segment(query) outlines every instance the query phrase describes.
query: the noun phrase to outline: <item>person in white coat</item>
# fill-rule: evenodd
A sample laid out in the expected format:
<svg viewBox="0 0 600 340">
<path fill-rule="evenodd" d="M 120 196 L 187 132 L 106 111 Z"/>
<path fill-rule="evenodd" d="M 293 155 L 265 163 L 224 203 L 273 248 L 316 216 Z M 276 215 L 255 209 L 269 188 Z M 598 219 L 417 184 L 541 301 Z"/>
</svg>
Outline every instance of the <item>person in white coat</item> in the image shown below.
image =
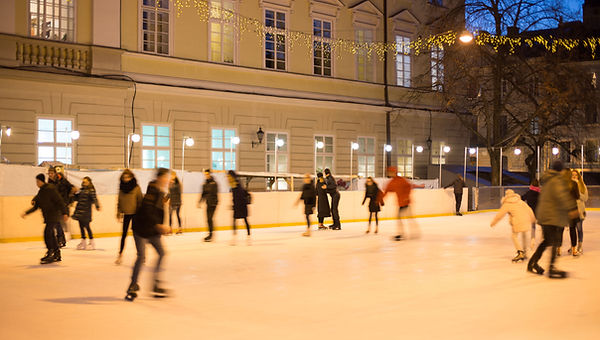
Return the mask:
<svg viewBox="0 0 600 340">
<path fill-rule="evenodd" d="M 502 199 L 502 204 L 500 209 L 490 224 L 493 228 L 507 213 L 510 217 L 510 224 L 512 227 L 512 239 L 518 254 L 511 260 L 514 262 L 524 261 L 526 258 L 525 249 L 524 247 L 528 244 L 527 239 L 527 233 L 531 230 L 531 226 L 536 220 L 533 211 L 523 199 L 511 189 L 506 189 L 505 195 Z M 522 242 L 518 241 L 520 237 Z"/>
</svg>

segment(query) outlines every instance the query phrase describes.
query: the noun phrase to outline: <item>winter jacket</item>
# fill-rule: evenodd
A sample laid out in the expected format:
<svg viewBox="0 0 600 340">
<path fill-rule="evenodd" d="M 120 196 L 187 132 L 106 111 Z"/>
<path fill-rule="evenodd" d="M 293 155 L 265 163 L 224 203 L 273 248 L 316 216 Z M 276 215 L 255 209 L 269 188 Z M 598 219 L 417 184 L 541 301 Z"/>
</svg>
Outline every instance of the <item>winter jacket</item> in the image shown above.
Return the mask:
<svg viewBox="0 0 600 340">
<path fill-rule="evenodd" d="M 92 205 L 95 205 L 98 210 L 100 207 L 95 190 L 94 188 L 86 189 L 81 190 L 73 196 L 77 203 L 74 214 L 73 214 L 72 218 L 79 221 L 84 222 L 91 222 L 92 218 Z"/>
<path fill-rule="evenodd" d="M 531 209 L 535 212 L 537 207 L 538 200 L 540 192 L 540 188 L 535 186 L 530 186 L 528 191 L 523 195 L 521 196 L 522 200 L 526 202 Z"/>
<path fill-rule="evenodd" d="M 65 204 L 68 206 L 72 203 L 73 199 L 72 191 L 74 187 L 61 173 L 57 173 L 58 178 L 55 182 L 54 180 L 49 180 L 49 184 L 54 184 Z"/>
<path fill-rule="evenodd" d="M 325 183 L 327 187 L 327 192 L 332 198 L 338 196 L 339 196 L 339 192 L 337 188 L 337 184 L 335 178 L 331 175 L 330 175 L 325 178 Z"/>
<path fill-rule="evenodd" d="M 206 201 L 207 206 L 216 207 L 218 204 L 218 186 L 212 177 L 205 181 L 202 188 L 202 192 L 200 202 Z"/>
<path fill-rule="evenodd" d="M 391 180 L 387 185 L 384 192 L 381 196 L 381 202 L 383 202 L 383 198 L 390 192 L 395 192 L 397 197 L 397 202 L 399 207 L 407 207 L 410 203 L 410 194 L 413 187 L 411 183 L 407 181 L 404 177 L 396 176 L 391 179 Z"/>
<path fill-rule="evenodd" d="M 379 197 L 381 192 L 378 187 L 378 186 L 374 181 L 372 185 L 366 185 L 365 195 L 362 203 L 364 206 L 364 204 L 368 198 L 369 200 L 369 212 L 378 212 L 381 210 L 380 207 L 380 202 Z"/>
<path fill-rule="evenodd" d="M 310 183 L 305 183 L 302 188 L 302 193 L 300 199 L 303 200 L 305 208 L 305 215 L 311 215 L 314 213 L 314 209 L 316 204 L 316 198 L 317 194 L 315 188 L 314 181 L 313 183 L 312 179 Z"/>
<path fill-rule="evenodd" d="M 248 193 L 241 185 L 237 184 L 237 186 L 231 189 L 232 194 L 234 215 L 234 219 L 239 219 L 248 217 L 248 209 L 247 207 L 249 203 L 248 197 Z"/>
<path fill-rule="evenodd" d="M 466 185 L 465 181 L 457 177 L 453 182 L 444 187 L 444 189 L 448 188 L 452 186 L 455 194 L 462 194 L 463 192 L 463 188 L 467 186 Z"/>
<path fill-rule="evenodd" d="M 525 232 L 531 229 L 532 224 L 535 223 L 535 217 L 532 209 L 522 200 L 520 196 L 510 189 L 508 189 L 501 201 L 502 204 L 500 209 L 492 221 L 491 226 L 495 226 L 507 213 L 510 217 L 510 222 L 513 232 Z"/>
<path fill-rule="evenodd" d="M 331 211 L 327 194 L 327 189 L 323 189 L 322 187 L 325 183 L 325 179 L 323 177 L 322 181 L 317 181 L 316 187 L 315 187 L 317 195 L 318 201 L 318 217 L 320 218 L 331 217 Z"/>
<path fill-rule="evenodd" d="M 172 183 L 169 188 L 170 204 L 171 207 L 177 207 L 181 206 L 182 202 L 182 196 L 181 185 L 179 181 Z"/>
<path fill-rule="evenodd" d="M 33 200 L 33 207 L 26 212 L 26 214 L 30 214 L 34 212 L 38 209 L 41 209 L 46 224 L 54 223 L 58 223 L 62 217 L 62 215 L 68 215 L 68 210 L 55 186 L 52 184 L 46 183 L 39 189 L 38 193 Z"/>
<path fill-rule="evenodd" d="M 569 220 L 568 213 L 573 210 L 577 210 L 577 202 L 570 192 L 570 184 L 571 180 L 564 177 L 560 172 L 551 169 L 546 171 L 542 177 L 541 182 L 542 186 L 536 210 L 536 215 L 539 225 L 545 225 L 563 227 L 569 225 Z"/>
<path fill-rule="evenodd" d="M 140 188 L 136 183 L 135 186 L 129 191 L 119 190 L 118 199 L 118 204 L 117 209 L 119 213 L 127 215 L 131 215 L 135 214 L 141 205 L 144 197 Z M 132 179 L 133 182 L 136 179 Z"/>
<path fill-rule="evenodd" d="M 145 238 L 148 238 L 161 235 L 156 225 L 163 224 L 164 216 L 165 193 L 159 188 L 156 181 L 149 182 L 149 184 L 141 205 L 133 220 L 133 231 L 135 235 Z"/>
<path fill-rule="evenodd" d="M 589 193 L 587 188 L 588 187 L 583 184 L 585 189 L 584 192 L 579 191 L 579 196 L 577 200 L 577 205 L 581 221 L 582 220 L 584 220 L 586 216 L 586 208 L 585 204 L 587 201 L 589 197 Z M 579 190 L 579 186 L 578 185 L 574 180 L 575 186 Z"/>
</svg>

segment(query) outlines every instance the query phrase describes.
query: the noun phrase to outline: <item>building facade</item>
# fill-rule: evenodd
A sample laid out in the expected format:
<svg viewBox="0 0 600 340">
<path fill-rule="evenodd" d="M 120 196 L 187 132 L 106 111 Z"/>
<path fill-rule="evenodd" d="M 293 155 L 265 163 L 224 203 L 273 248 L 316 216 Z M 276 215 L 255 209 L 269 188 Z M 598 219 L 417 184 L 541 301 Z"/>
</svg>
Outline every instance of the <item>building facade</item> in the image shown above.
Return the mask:
<svg viewBox="0 0 600 340">
<path fill-rule="evenodd" d="M 419 36 L 435 20 L 461 1 L 388 1 L 386 9 L 382 0 L 220 0 L 196 1 L 135 0 L 5 0 L 0 5 L 0 125 L 12 127 L 12 136 L 2 138 L 2 159 L 11 163 L 39 164 L 45 161 L 58 161 L 82 168 L 121 168 L 127 166 L 130 149 L 132 168 L 168 167 L 177 169 L 198 170 L 205 168 L 251 172 L 311 173 L 329 166 L 338 175 L 382 176 L 386 141 L 386 116 L 389 112 L 392 163 L 402 175 L 426 178 L 429 166 L 440 162 L 462 164 L 464 147 L 469 145 L 469 135 L 453 114 L 441 112 L 436 105 L 436 92 L 443 89 L 443 64 L 430 67 L 440 59 L 440 50 L 415 55 L 406 44 Z M 368 44 L 386 40 L 400 42 L 397 52 L 388 54 L 386 76 L 383 62 Z M 431 92 L 415 96 L 411 88 L 424 85 L 431 86 Z M 425 147 L 412 163 L 412 145 Z M 450 152 L 439 155 L 441 145 L 451 146 Z M 185 138 L 194 138 L 194 146 L 185 146 Z M 140 142 L 132 141 L 132 134 L 140 134 Z M 72 138 L 72 131 L 80 132 L 77 141 Z M 305 38 L 293 41 L 294 33 Z M 352 46 L 341 49 L 342 41 Z M 260 142 L 257 131 L 265 132 Z M 358 149 L 352 150 L 351 143 L 358 143 Z M 430 77 L 414 77 L 429 72 Z M 322 148 L 315 147 L 315 142 L 322 142 Z"/>
</svg>

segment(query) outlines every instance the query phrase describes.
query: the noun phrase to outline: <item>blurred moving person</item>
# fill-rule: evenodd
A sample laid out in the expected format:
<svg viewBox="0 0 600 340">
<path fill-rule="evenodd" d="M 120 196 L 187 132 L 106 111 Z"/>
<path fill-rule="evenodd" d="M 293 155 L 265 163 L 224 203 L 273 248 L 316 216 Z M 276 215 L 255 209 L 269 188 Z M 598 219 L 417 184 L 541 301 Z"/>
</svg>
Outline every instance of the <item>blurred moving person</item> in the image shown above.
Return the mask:
<svg viewBox="0 0 600 340">
<path fill-rule="evenodd" d="M 44 231 L 44 239 L 47 250 L 46 254 L 40 261 L 41 265 L 61 261 L 61 255 L 59 245 L 56 236 L 56 232 L 60 226 L 60 220 L 68 220 L 68 210 L 55 186 L 49 183 L 45 183 L 45 178 L 44 174 L 38 174 L 35 178 L 39 191 L 33 200 L 34 206 L 21 215 L 22 219 L 27 215 L 32 213 L 41 208 L 44 219 L 45 226 Z"/>
<path fill-rule="evenodd" d="M 545 270 L 537 264 L 543 253 L 548 246 L 552 247 L 549 269 L 549 278 L 566 278 L 568 274 L 555 268 L 555 263 L 557 255 L 557 250 L 560 244 L 560 236 L 563 232 L 564 226 L 569 225 L 571 220 L 578 218 L 579 214 L 577 207 L 577 202 L 570 192 L 570 180 L 563 175 L 563 163 L 559 160 L 553 162 L 551 169 L 547 170 L 541 179 L 542 189 L 540 193 L 536 214 L 538 222 L 542 227 L 543 235 L 543 239 L 529 261 L 527 268 L 528 271 L 542 276 Z"/>
<path fill-rule="evenodd" d="M 583 222 L 586 217 L 585 203 L 587 202 L 589 196 L 587 187 L 584 182 L 581 173 L 575 169 L 571 169 L 571 178 L 574 183 L 574 190 L 578 191 L 577 207 L 578 205 L 579 218 L 572 220 L 570 226 L 569 226 L 571 245 L 570 253 L 574 256 L 580 256 L 583 252 L 582 246 L 583 238 Z"/>
<path fill-rule="evenodd" d="M 304 212 L 307 224 L 307 229 L 302 235 L 307 237 L 311 237 L 311 227 L 310 216 L 314 213 L 314 209 L 316 204 L 317 196 L 315 185 L 312 179 L 310 174 L 306 173 L 303 178 L 303 182 L 302 193 L 298 200 L 296 204 L 300 201 L 303 201 L 304 205 Z"/>
<path fill-rule="evenodd" d="M 341 226 L 339 212 L 338 208 L 340 199 L 340 194 L 338 190 L 336 180 L 332 175 L 330 169 L 326 168 L 324 171 L 325 177 L 325 181 L 327 193 L 331 196 L 331 212 L 333 223 L 329 228 L 333 230 L 341 230 Z"/>
<path fill-rule="evenodd" d="M 250 204 L 250 195 L 241 183 L 235 171 L 229 170 L 227 176 L 231 189 L 233 205 L 233 236 L 231 244 L 235 246 L 237 233 L 236 226 L 236 219 L 243 219 L 245 223 L 247 232 L 247 244 L 251 245 L 251 235 L 250 226 L 247 218 L 248 216 L 248 204 Z"/>
<path fill-rule="evenodd" d="M 454 196 L 455 196 L 456 211 L 456 215 L 458 216 L 462 216 L 462 213 L 460 211 L 462 201 L 463 193 L 463 189 L 467 186 L 462 176 L 461 175 L 457 175 L 457 176 L 453 182 L 452 182 L 443 188 L 446 189 L 450 187 L 453 187 Z"/>
<path fill-rule="evenodd" d="M 120 265 L 122 262 L 122 257 L 129 228 L 137 211 L 142 204 L 143 196 L 142 192 L 133 173 L 130 169 L 125 169 L 120 176 L 117 210 L 117 219 L 122 222 L 122 232 L 119 251 L 115 264 Z"/>
<path fill-rule="evenodd" d="M 50 167 L 48 171 L 48 183 L 54 185 L 67 208 L 68 213 L 69 215 L 69 206 L 72 204 L 73 194 L 78 190 L 65 178 L 63 173 L 59 171 L 57 167 Z M 60 219 L 60 224 L 56 225 L 57 239 L 60 248 L 65 247 L 66 245 L 65 231 L 68 231 L 67 220 Z"/>
<path fill-rule="evenodd" d="M 182 228 L 180 213 L 182 202 L 182 194 L 183 188 L 181 183 L 179 180 L 175 171 L 172 171 L 170 183 L 169 188 L 169 223 L 170 235 L 173 232 L 172 227 L 172 222 L 173 212 L 176 216 L 178 221 L 178 229 L 177 234 L 181 234 L 183 229 Z"/>
<path fill-rule="evenodd" d="M 374 216 L 376 225 L 374 233 L 377 234 L 378 232 L 378 212 L 381 210 L 380 205 L 382 202 L 379 198 L 382 194 L 382 193 L 377 184 L 372 177 L 368 177 L 366 181 L 365 188 L 365 195 L 362 204 L 363 206 L 368 198 L 369 200 L 369 216 L 367 234 L 370 233 L 371 227 L 372 217 Z"/>
<path fill-rule="evenodd" d="M 532 209 L 522 200 L 520 196 L 510 189 L 507 189 L 504 196 L 501 201 L 501 207 L 489 226 L 494 227 L 507 213 L 511 219 L 509 221 L 512 228 L 512 239 L 517 252 L 516 256 L 511 260 L 514 262 L 524 261 L 526 257 L 525 247 L 527 247 L 527 232 L 530 231 L 531 225 L 535 223 L 535 217 Z M 520 237 L 522 242 L 518 242 Z"/>
<path fill-rule="evenodd" d="M 77 249 L 82 250 L 88 249 L 89 250 L 94 250 L 95 246 L 92 231 L 90 225 L 92 218 L 92 205 L 96 206 L 97 212 L 101 209 L 98 201 L 95 189 L 92 182 L 91 178 L 86 176 L 82 181 L 81 189 L 74 195 L 74 199 L 77 203 L 72 219 L 77 220 L 79 223 L 81 234 L 81 241 L 77 248 Z M 86 231 L 89 238 L 89 244 L 86 245 Z"/>
<path fill-rule="evenodd" d="M 145 261 L 145 250 L 148 243 L 152 245 L 158 254 L 158 257 L 154 271 L 154 281 L 152 293 L 155 297 L 167 297 L 168 291 L 162 287 L 159 278 L 161 268 L 161 264 L 165 255 L 165 251 L 161 239 L 161 235 L 168 233 L 169 229 L 164 223 L 164 212 L 165 206 L 168 202 L 167 194 L 170 177 L 170 173 L 168 169 L 162 168 L 157 169 L 156 178 L 149 183 L 141 205 L 133 220 L 133 230 L 137 253 L 137 257 L 133 269 L 131 282 L 127 291 L 126 300 L 133 301 L 137 295 L 137 291 L 139 291 L 138 279 L 141 268 Z"/>
<path fill-rule="evenodd" d="M 388 183 L 381 197 L 380 202 L 383 202 L 384 197 L 390 192 L 394 192 L 396 194 L 398 207 L 397 226 L 397 235 L 392 238 L 396 241 L 400 241 L 404 239 L 404 226 L 401 218 L 409 212 L 410 200 L 410 195 L 413 187 L 424 187 L 423 185 L 419 186 L 413 185 L 403 177 L 397 175 L 397 167 L 388 167 L 387 172 L 388 176 L 392 179 Z M 418 238 L 420 233 L 418 227 L 414 218 L 410 220 L 411 234 L 414 234 L 414 238 Z"/>
<path fill-rule="evenodd" d="M 210 242 L 213 240 L 214 224 L 213 220 L 214 214 L 218 204 L 218 186 L 211 174 L 211 169 L 204 169 L 205 180 L 202 189 L 201 197 L 197 207 L 200 207 L 202 202 L 206 202 L 207 218 L 207 222 L 208 226 L 209 234 L 204 240 L 206 242 Z"/>
<path fill-rule="evenodd" d="M 318 224 L 319 222 L 318 229 L 323 230 L 329 229 L 324 225 L 325 218 L 331 216 L 331 212 L 327 192 L 327 187 L 323 173 L 319 172 L 317 175 L 317 182 L 315 188 L 317 195 Z"/>
<path fill-rule="evenodd" d="M 531 182 L 527 192 L 521 196 L 522 200 L 525 201 L 535 214 L 536 209 L 540 192 L 539 182 L 535 177 Z M 536 243 L 536 223 L 534 222 L 531 226 L 531 241 L 530 246 L 532 251 L 535 247 Z"/>
</svg>

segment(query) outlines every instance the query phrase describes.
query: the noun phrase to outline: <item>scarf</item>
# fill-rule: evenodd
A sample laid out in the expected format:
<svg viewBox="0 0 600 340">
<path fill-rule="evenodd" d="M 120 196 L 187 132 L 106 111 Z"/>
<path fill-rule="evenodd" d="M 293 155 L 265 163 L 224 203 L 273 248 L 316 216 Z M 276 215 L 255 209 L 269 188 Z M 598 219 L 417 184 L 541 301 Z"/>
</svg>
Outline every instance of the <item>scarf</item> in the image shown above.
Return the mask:
<svg viewBox="0 0 600 340">
<path fill-rule="evenodd" d="M 137 183 L 136 178 L 132 178 L 129 182 L 120 181 L 120 190 L 126 194 L 132 191 L 137 185 Z"/>
<path fill-rule="evenodd" d="M 531 190 L 539 193 L 540 191 L 540 187 L 533 186 L 529 186 L 529 190 Z"/>
</svg>

